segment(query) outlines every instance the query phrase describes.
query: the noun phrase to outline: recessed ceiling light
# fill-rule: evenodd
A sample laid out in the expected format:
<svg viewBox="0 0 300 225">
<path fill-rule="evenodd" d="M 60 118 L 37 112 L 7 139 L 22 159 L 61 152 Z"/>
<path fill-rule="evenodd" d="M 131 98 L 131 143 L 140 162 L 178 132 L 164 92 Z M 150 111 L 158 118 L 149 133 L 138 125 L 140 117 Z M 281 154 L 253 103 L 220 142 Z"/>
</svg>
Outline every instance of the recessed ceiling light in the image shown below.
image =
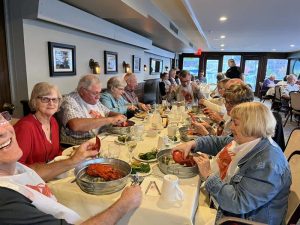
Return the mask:
<svg viewBox="0 0 300 225">
<path fill-rule="evenodd" d="M 222 44 L 219 46 L 223 47 L 226 45 Z"/>
<path fill-rule="evenodd" d="M 295 47 L 295 45 L 293 44 L 291 44 L 290 47 Z"/>
<path fill-rule="evenodd" d="M 227 17 L 223 16 L 219 18 L 220 22 L 221 20 L 222 22 L 227 20 Z"/>
<path fill-rule="evenodd" d="M 222 48 L 221 51 L 224 51 L 224 48 Z"/>
<path fill-rule="evenodd" d="M 227 37 L 225 35 L 221 35 L 220 38 L 223 39 Z"/>
<path fill-rule="evenodd" d="M 272 49 L 272 51 L 276 51 L 276 49 Z"/>
</svg>

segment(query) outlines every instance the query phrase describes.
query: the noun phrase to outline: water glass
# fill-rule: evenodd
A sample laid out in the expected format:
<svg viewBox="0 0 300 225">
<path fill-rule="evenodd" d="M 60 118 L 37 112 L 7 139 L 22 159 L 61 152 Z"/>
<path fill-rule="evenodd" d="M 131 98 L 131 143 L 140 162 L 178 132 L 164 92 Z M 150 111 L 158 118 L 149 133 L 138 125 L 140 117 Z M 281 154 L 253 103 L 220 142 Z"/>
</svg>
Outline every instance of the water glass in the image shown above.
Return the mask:
<svg viewBox="0 0 300 225">
<path fill-rule="evenodd" d="M 132 161 L 132 156 L 135 149 L 137 145 L 137 141 L 135 137 L 132 136 L 130 139 L 126 139 L 126 145 L 128 149 L 129 155 L 129 162 L 131 165 Z"/>
<path fill-rule="evenodd" d="M 136 136 L 137 141 L 139 141 L 143 140 L 142 135 L 143 137 L 144 129 L 144 125 L 142 124 L 137 124 L 133 126 L 134 134 L 135 138 Z"/>
</svg>

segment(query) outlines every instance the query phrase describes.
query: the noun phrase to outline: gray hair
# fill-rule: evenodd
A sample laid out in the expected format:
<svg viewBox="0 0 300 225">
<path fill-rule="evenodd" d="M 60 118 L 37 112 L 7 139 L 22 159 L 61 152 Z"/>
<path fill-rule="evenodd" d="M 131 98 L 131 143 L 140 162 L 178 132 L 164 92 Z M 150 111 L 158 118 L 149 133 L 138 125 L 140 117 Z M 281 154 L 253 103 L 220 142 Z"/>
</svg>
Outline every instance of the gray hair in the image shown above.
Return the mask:
<svg viewBox="0 0 300 225">
<path fill-rule="evenodd" d="M 291 74 L 287 76 L 287 80 L 288 82 L 293 80 L 297 80 L 297 79 L 296 75 L 292 74 Z"/>
<path fill-rule="evenodd" d="M 90 89 L 88 88 L 95 84 L 100 84 L 99 76 L 92 74 L 89 74 L 85 75 L 80 79 L 78 83 L 77 90 L 78 92 L 81 88 Z"/>
<path fill-rule="evenodd" d="M 108 90 L 112 90 L 114 88 L 125 87 L 124 83 L 122 83 L 118 77 L 111 77 L 107 82 L 107 88 Z"/>
<path fill-rule="evenodd" d="M 57 94 L 57 96 L 60 100 L 58 105 L 58 109 L 60 107 L 61 103 L 62 96 L 57 86 L 46 82 L 41 82 L 34 85 L 31 95 L 29 103 L 30 108 L 32 111 L 36 111 L 36 107 L 37 103 L 36 103 L 38 98 L 43 96 L 50 95 L 52 90 L 55 90 Z"/>
</svg>

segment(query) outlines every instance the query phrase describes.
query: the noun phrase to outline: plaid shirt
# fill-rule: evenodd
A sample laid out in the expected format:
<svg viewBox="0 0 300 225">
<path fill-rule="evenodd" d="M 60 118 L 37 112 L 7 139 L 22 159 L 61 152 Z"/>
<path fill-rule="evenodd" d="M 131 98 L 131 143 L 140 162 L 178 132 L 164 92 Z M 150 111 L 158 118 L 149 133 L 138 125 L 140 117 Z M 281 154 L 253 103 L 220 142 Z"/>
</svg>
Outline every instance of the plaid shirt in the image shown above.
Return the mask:
<svg viewBox="0 0 300 225">
<path fill-rule="evenodd" d="M 124 90 L 124 91 L 123 95 L 122 95 L 125 100 L 127 100 L 127 102 L 132 103 L 135 105 L 137 105 L 139 102 L 138 98 L 134 91 L 133 90 L 129 90 L 127 86 L 126 86 Z"/>
<path fill-rule="evenodd" d="M 64 97 L 62 102 L 61 109 L 59 113 L 62 124 L 61 131 L 61 143 L 63 143 L 75 145 L 80 144 L 85 141 L 95 136 L 94 131 L 80 132 L 76 132 L 72 130 L 67 127 L 67 123 L 72 119 L 77 118 L 94 118 L 93 114 L 89 112 L 96 112 L 105 118 L 109 114 L 110 110 L 99 102 L 94 105 L 90 105 L 85 102 L 84 101 L 77 92 L 72 92 Z"/>
</svg>

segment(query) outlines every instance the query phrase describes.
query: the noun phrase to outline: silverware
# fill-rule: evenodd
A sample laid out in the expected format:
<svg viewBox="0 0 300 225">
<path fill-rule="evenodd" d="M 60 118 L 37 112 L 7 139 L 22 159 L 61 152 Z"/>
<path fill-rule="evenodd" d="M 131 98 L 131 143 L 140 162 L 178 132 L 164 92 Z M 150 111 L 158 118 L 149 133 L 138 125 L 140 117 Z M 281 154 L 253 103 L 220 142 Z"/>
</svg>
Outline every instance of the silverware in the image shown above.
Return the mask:
<svg viewBox="0 0 300 225">
<path fill-rule="evenodd" d="M 150 182 L 145 192 L 146 195 L 152 185 L 155 187 L 159 195 L 161 195 L 161 193 L 155 181 L 150 181 Z"/>
<path fill-rule="evenodd" d="M 139 176 L 136 174 L 132 174 L 131 177 L 132 179 L 131 186 L 136 185 L 142 185 L 140 184 L 144 181 L 144 177 Z"/>
</svg>

